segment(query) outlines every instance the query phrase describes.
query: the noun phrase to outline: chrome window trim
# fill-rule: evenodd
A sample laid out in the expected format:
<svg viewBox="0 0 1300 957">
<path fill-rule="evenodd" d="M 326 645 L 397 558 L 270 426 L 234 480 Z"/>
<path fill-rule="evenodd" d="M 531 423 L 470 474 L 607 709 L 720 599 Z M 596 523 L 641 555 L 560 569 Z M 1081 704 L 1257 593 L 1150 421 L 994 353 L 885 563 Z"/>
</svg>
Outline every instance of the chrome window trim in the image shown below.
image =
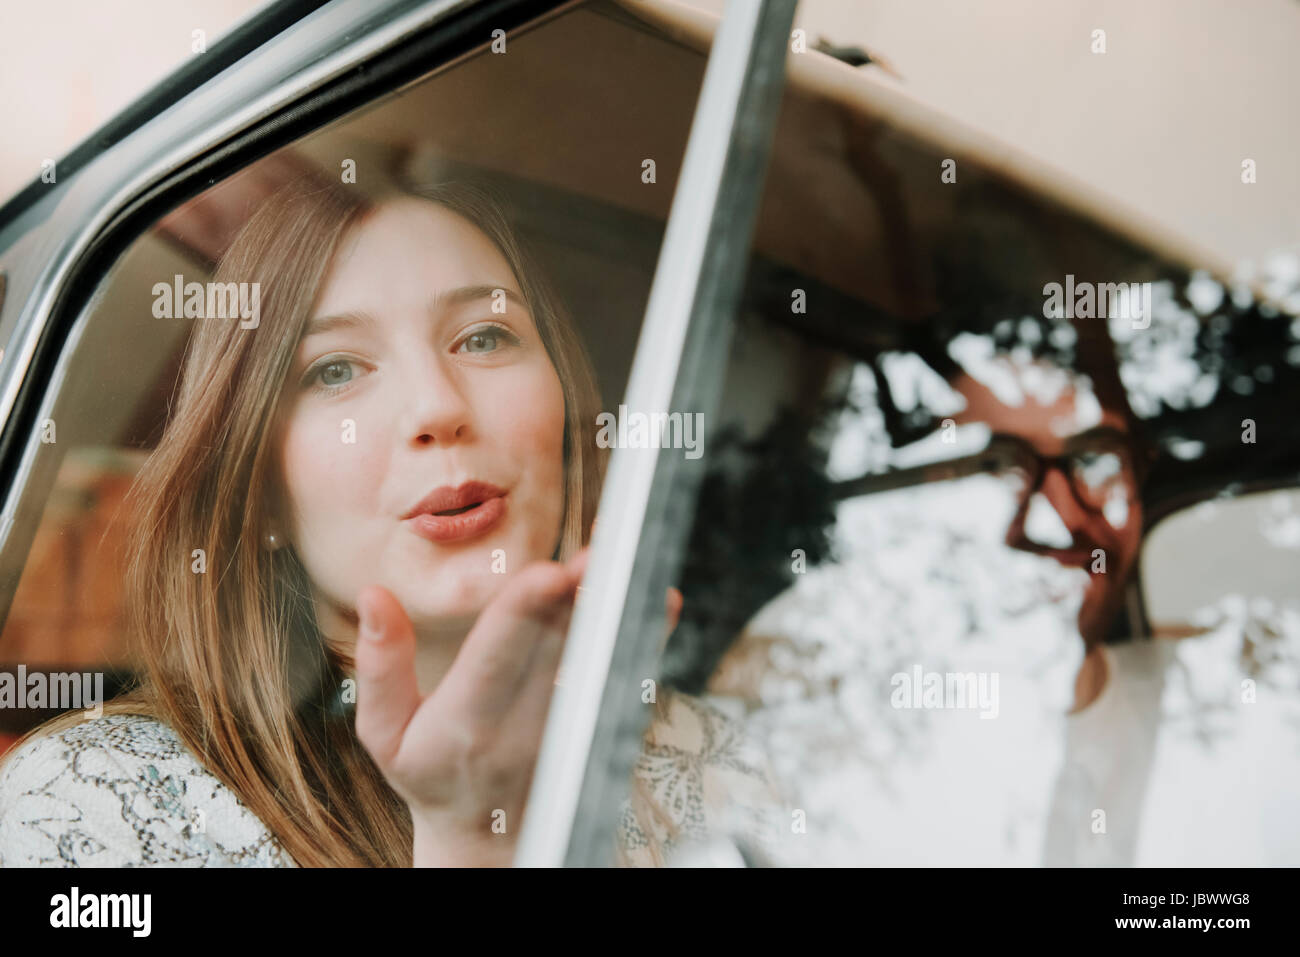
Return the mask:
<svg viewBox="0 0 1300 957">
<path fill-rule="evenodd" d="M 611 457 L 585 580 L 571 623 L 515 857 L 516 866 L 607 865 L 616 823 L 615 797 L 626 792 L 630 762 L 645 728 L 646 710 L 640 699 L 638 674 L 655 674 L 655 624 L 664 620 L 664 588 L 677 569 L 688 528 L 676 528 L 666 555 L 654 553 L 660 537 L 646 523 L 663 508 L 690 508 L 699 482 L 688 477 L 676 452 L 661 456 L 658 449 L 615 449 Z M 795 0 L 730 0 L 714 38 L 624 400 L 629 409 L 648 411 L 703 411 L 707 419 L 718 404 L 733 323 L 784 82 L 784 66 Z"/>
</svg>

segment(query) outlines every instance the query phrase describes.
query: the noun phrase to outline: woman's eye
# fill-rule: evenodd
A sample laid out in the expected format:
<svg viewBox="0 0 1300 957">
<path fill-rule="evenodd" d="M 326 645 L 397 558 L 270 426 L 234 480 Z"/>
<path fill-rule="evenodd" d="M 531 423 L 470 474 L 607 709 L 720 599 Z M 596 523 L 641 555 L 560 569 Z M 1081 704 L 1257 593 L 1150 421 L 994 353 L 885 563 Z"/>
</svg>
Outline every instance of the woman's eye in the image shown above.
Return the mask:
<svg viewBox="0 0 1300 957">
<path fill-rule="evenodd" d="M 493 326 L 477 329 L 463 339 L 457 351 L 465 353 L 480 354 L 493 352 L 505 345 L 517 344 L 518 339 L 506 330 L 500 327 Z"/>
<path fill-rule="evenodd" d="M 335 361 L 328 364 L 321 369 L 320 375 L 322 383 L 328 386 L 338 385 L 350 380 L 352 377 L 351 364 L 345 361 Z"/>
<path fill-rule="evenodd" d="M 333 392 L 346 385 L 354 379 L 353 361 L 343 359 L 332 359 L 314 367 L 307 375 L 305 384 L 323 392 Z"/>
</svg>

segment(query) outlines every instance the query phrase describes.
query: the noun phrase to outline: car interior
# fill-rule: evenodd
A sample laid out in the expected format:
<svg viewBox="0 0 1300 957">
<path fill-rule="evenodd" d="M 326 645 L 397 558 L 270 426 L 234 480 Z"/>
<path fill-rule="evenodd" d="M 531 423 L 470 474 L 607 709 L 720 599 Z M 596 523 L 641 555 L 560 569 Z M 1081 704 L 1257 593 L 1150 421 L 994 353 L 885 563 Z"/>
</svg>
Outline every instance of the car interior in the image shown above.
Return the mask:
<svg viewBox="0 0 1300 957">
<path fill-rule="evenodd" d="M 684 536 L 683 618 L 665 653 L 665 675 L 682 689 L 702 690 L 748 620 L 792 583 L 791 554 L 801 549 L 810 564 L 832 560 L 838 482 L 874 478 L 957 455 L 929 442 L 947 416 L 917 382 L 952 375 L 951 341 L 965 333 L 1079 369 L 1131 406 L 1156 457 L 1144 492 L 1148 528 L 1208 500 L 1294 487 L 1300 477 L 1300 426 L 1287 411 L 1300 383 L 1294 318 L 1256 288 L 1226 292 L 1210 308 L 1197 308 L 1206 282 L 1228 289 L 1229 269 L 1148 222 L 910 98 L 904 84 L 871 65 L 856 66 L 811 48 L 792 55 L 757 223 L 706 476 Z M 0 669 L 106 670 L 108 694 L 127 685 L 134 671 L 122 619 L 123 531 L 131 481 L 163 430 L 191 325 L 153 316 L 151 288 L 159 279 L 208 277 L 241 223 L 260 200 L 293 178 L 335 178 L 351 160 L 358 189 L 380 192 L 395 183 L 470 178 L 499 194 L 581 331 L 597 372 L 604 408 L 615 408 L 626 387 L 716 23 L 705 14 L 664 2 L 597 0 L 565 7 L 509 38 L 506 56 L 484 47 L 262 159 L 168 214 L 126 250 L 88 307 L 51 418 L 58 435 L 22 493 L 17 525 L 0 560 Z M 1042 288 L 1067 276 L 1155 283 L 1164 293 L 1160 342 L 1222 385 L 1205 401 L 1165 389 L 1145 339 L 1116 340 L 1106 321 L 1044 317 Z M 867 379 L 875 456 L 860 457 L 861 474 L 831 474 L 826 429 L 838 430 Z M 54 712 L 0 711 L 0 753 Z M 1142 595 L 1146 571 L 1135 583 L 1122 628 L 1131 634 L 1151 629 Z M 1245 417 L 1271 440 L 1243 461 L 1240 436 Z M 942 470 L 909 473 L 914 484 L 944 481 Z M 1160 545 L 1162 569 L 1187 550 Z M 1169 608 L 1169 626 L 1185 625 L 1183 608 Z M 930 459 L 908 454 L 925 443 Z"/>
</svg>

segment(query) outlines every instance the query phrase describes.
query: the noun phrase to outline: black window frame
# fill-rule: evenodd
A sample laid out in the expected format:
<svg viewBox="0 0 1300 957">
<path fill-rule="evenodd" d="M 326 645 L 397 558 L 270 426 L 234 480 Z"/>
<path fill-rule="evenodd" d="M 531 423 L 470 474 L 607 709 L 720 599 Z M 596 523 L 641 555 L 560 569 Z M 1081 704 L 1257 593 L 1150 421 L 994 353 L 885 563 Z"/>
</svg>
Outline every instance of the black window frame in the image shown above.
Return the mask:
<svg viewBox="0 0 1300 957">
<path fill-rule="evenodd" d="M 584 591 L 570 626 L 561 667 L 564 680 L 553 697 L 515 861 L 518 866 L 607 866 L 611 861 L 619 801 L 626 793 L 649 716 L 641 696 L 642 680 L 656 673 L 657 638 L 665 628 L 665 593 L 681 568 L 704 468 L 669 451 L 615 448 L 602 493 Z M 645 412 L 679 411 L 703 414 L 706 432 L 719 400 L 781 99 L 795 0 L 763 0 L 750 4 L 730 3 L 715 34 L 624 403 Z"/>
</svg>

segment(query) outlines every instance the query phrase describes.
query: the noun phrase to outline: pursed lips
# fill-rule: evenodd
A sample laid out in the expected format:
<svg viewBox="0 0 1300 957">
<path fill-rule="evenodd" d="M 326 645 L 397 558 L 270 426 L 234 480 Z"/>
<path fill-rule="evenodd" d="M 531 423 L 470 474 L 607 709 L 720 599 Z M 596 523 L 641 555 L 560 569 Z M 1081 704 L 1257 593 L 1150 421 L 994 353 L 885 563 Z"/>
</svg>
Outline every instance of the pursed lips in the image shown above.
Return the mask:
<svg viewBox="0 0 1300 957">
<path fill-rule="evenodd" d="M 438 543 L 465 540 L 478 537 L 497 525 L 505 514 L 507 490 L 493 484 L 472 479 L 456 487 L 442 486 L 429 493 L 401 517 L 417 535 Z"/>
<path fill-rule="evenodd" d="M 424 514 L 444 515 L 470 509 L 483 503 L 490 499 L 506 495 L 507 491 L 493 484 L 476 480 L 469 480 L 458 486 L 440 486 L 428 494 L 401 516 L 402 521 Z"/>
</svg>

